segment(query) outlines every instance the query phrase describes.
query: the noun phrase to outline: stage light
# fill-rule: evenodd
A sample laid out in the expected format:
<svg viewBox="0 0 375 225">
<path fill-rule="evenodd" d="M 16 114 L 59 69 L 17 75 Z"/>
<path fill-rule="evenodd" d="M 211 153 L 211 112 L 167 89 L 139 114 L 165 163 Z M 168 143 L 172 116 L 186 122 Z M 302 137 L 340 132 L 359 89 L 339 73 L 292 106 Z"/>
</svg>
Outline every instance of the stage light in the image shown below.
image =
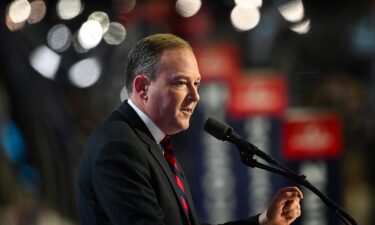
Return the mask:
<svg viewBox="0 0 375 225">
<path fill-rule="evenodd" d="M 200 0 L 177 0 L 175 6 L 177 13 L 183 17 L 190 17 L 194 15 L 198 12 L 201 7 L 201 3 L 202 4 Z"/>
<path fill-rule="evenodd" d="M 27 18 L 27 22 L 31 24 L 34 24 L 39 22 L 44 18 L 46 14 L 46 10 L 47 10 L 45 2 L 40 0 L 35 0 L 37 1 L 32 1 L 30 4 L 31 8 L 31 12 L 29 17 Z"/>
<path fill-rule="evenodd" d="M 308 32 L 309 32 L 310 28 L 310 21 L 309 19 L 298 23 L 291 26 L 290 27 L 291 30 L 299 34 L 304 34 Z"/>
<path fill-rule="evenodd" d="M 103 38 L 107 44 L 112 45 L 117 45 L 123 42 L 126 36 L 126 31 L 125 27 L 121 24 L 116 22 L 111 22 L 108 30 L 105 34 L 104 32 Z"/>
<path fill-rule="evenodd" d="M 88 20 L 93 20 L 97 21 L 101 25 L 103 34 L 108 31 L 110 25 L 110 21 L 108 16 L 105 12 L 99 11 L 97 11 L 93 13 L 88 17 Z"/>
<path fill-rule="evenodd" d="M 20 23 L 26 21 L 29 16 L 31 12 L 31 7 L 30 3 L 26 0 L 14 0 L 16 1 L 11 2 L 8 9 L 8 15 L 14 24 L 15 23 Z"/>
<path fill-rule="evenodd" d="M 127 13 L 134 9 L 134 8 L 136 4 L 136 0 L 112 0 L 112 8 L 115 12 L 120 13 Z"/>
<path fill-rule="evenodd" d="M 249 4 L 258 8 L 260 8 L 262 5 L 262 0 L 235 0 L 235 4 L 237 5 L 242 4 Z"/>
<path fill-rule="evenodd" d="M 249 30 L 253 28 L 259 23 L 260 17 L 260 13 L 258 8 L 249 4 L 239 4 L 234 7 L 232 11 L 230 16 L 232 24 L 235 28 L 241 31 L 245 31 Z"/>
<path fill-rule="evenodd" d="M 61 59 L 61 56 L 56 53 L 55 52 L 44 45 L 42 45 L 35 49 L 31 54 L 29 59 L 32 67 L 43 76 L 49 79 L 54 79 L 57 71 L 59 67 Z"/>
<path fill-rule="evenodd" d="M 82 25 L 78 32 L 78 39 L 80 46 L 81 46 L 85 49 L 91 49 L 97 46 L 101 40 L 103 35 L 103 32 L 102 27 L 98 21 L 94 20 L 88 20 Z"/>
<path fill-rule="evenodd" d="M 76 52 L 79 53 L 84 53 L 88 52 L 89 49 L 86 49 L 81 46 L 78 39 L 78 32 L 77 32 L 73 34 L 72 39 L 72 45 Z"/>
<path fill-rule="evenodd" d="M 68 49 L 71 44 L 72 38 L 71 32 L 69 28 L 66 25 L 62 24 L 57 24 L 50 29 L 47 35 L 47 42 L 50 47 L 54 50 L 58 52 L 62 52 Z"/>
<path fill-rule="evenodd" d="M 92 57 L 93 58 L 88 58 L 80 61 L 74 64 L 69 70 L 69 71 L 68 75 L 71 82 L 76 86 L 80 88 L 86 88 L 91 86 L 97 82 L 100 77 L 102 68 L 100 64 L 96 58 Z"/>
<path fill-rule="evenodd" d="M 22 29 L 25 25 L 26 24 L 25 21 L 18 23 L 14 23 L 11 19 L 7 13 L 5 20 L 6 25 L 10 31 L 16 31 Z"/>
<path fill-rule="evenodd" d="M 304 15 L 304 8 L 303 4 L 301 0 L 293 0 L 283 5 L 278 7 L 279 11 L 281 14 L 287 21 L 292 22 L 297 22 L 303 19 Z"/>
<path fill-rule="evenodd" d="M 80 0 L 59 0 L 57 4 L 57 13 L 60 18 L 60 19 L 67 20 L 73 19 L 81 13 L 83 9 L 83 7 Z"/>
</svg>

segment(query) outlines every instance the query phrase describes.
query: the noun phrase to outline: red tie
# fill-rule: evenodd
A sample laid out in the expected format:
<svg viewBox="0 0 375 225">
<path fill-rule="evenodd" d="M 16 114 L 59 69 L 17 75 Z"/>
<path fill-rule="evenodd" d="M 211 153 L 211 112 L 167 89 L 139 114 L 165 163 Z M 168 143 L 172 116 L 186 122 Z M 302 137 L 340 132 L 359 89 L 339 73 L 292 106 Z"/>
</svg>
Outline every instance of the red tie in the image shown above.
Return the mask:
<svg viewBox="0 0 375 225">
<path fill-rule="evenodd" d="M 175 181 L 178 187 L 178 193 L 184 208 L 187 220 L 188 221 L 184 221 L 189 225 L 190 225 L 189 214 L 190 214 L 189 209 L 186 198 L 184 186 L 182 182 L 182 176 L 181 172 L 178 167 L 176 159 L 174 155 L 174 152 L 169 136 L 165 136 L 163 140 L 160 143 L 164 150 L 164 155 L 173 173 Z"/>
</svg>

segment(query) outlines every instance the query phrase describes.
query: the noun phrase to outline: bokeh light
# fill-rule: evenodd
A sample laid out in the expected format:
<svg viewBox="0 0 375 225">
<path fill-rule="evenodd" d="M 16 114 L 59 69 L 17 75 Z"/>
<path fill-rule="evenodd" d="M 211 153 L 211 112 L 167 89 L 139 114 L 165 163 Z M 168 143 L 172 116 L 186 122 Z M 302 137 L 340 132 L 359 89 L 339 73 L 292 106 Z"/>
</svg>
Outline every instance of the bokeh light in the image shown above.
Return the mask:
<svg viewBox="0 0 375 225">
<path fill-rule="evenodd" d="M 194 15 L 198 12 L 201 7 L 201 3 L 202 4 L 200 0 L 177 0 L 175 7 L 177 12 L 177 13 L 183 17 L 190 17 Z"/>
<path fill-rule="evenodd" d="M 50 47 L 54 50 L 58 52 L 62 52 L 68 49 L 71 44 L 72 40 L 72 35 L 70 30 L 66 25 L 62 24 L 58 24 L 58 25 L 53 26 L 49 31 L 47 35 L 47 42 Z"/>
<path fill-rule="evenodd" d="M 86 49 L 82 47 L 78 39 L 78 32 L 74 33 L 74 34 L 72 38 L 72 45 L 74 49 L 77 53 L 84 53 L 88 52 L 89 49 Z"/>
<path fill-rule="evenodd" d="M 281 14 L 287 21 L 292 22 L 297 22 L 303 19 L 304 15 L 304 8 L 303 4 L 301 0 L 294 0 L 292 1 L 287 3 L 283 5 L 278 7 L 279 11 Z"/>
<path fill-rule="evenodd" d="M 241 31 L 245 31 L 249 30 L 253 28 L 259 23 L 260 17 L 260 13 L 258 8 L 249 4 L 239 4 L 234 7 L 232 11 L 230 16 L 232 24 L 235 28 Z"/>
<path fill-rule="evenodd" d="M 59 0 L 57 4 L 57 13 L 60 18 L 64 20 L 69 20 L 74 18 L 80 14 L 82 12 L 83 8 L 82 4 L 80 0 Z"/>
<path fill-rule="evenodd" d="M 27 22 L 31 24 L 34 24 L 39 22 L 45 17 L 47 9 L 45 2 L 41 0 L 35 0 L 30 3 L 31 7 L 31 11 L 30 15 L 27 19 Z"/>
<path fill-rule="evenodd" d="M 121 24 L 116 22 L 111 22 L 108 30 L 105 34 L 104 32 L 103 38 L 107 44 L 113 45 L 117 45 L 123 42 L 126 36 L 126 31 L 125 27 Z"/>
<path fill-rule="evenodd" d="M 97 82 L 100 77 L 102 68 L 99 62 L 96 58 L 93 57 L 91 58 L 84 59 L 74 64 L 69 70 L 69 71 L 68 75 L 71 82 L 76 86 L 80 88 L 86 88 L 91 86 Z"/>
<path fill-rule="evenodd" d="M 88 20 L 94 20 L 100 23 L 101 26 L 103 31 L 102 32 L 104 33 L 108 31 L 110 25 L 110 21 L 108 16 L 105 12 L 99 11 L 97 11 L 93 13 L 88 17 Z"/>
<path fill-rule="evenodd" d="M 310 28 L 310 20 L 308 19 L 298 23 L 291 26 L 290 27 L 291 30 L 299 34 L 304 34 L 308 32 L 309 32 Z"/>
<path fill-rule="evenodd" d="M 127 13 L 134 9 L 135 6 L 137 1 L 135 0 L 112 0 L 112 8 L 115 12 L 120 13 Z"/>
<path fill-rule="evenodd" d="M 101 40 L 103 35 L 103 32 L 101 24 L 98 21 L 94 20 L 89 20 L 84 23 L 83 24 L 79 30 L 78 35 L 78 39 L 80 46 L 81 46 L 85 49 L 91 49 L 97 46 Z"/>
<path fill-rule="evenodd" d="M 30 3 L 26 0 L 16 0 L 12 2 L 11 2 L 8 9 L 8 14 L 13 23 L 20 23 L 25 21 L 30 15 L 31 11 L 31 7 Z"/>
<path fill-rule="evenodd" d="M 293 161 L 278 157 L 298 172 L 312 176 L 312 182 L 324 183 L 323 191 L 342 204 L 363 225 L 375 225 L 375 214 L 371 212 L 375 196 L 375 179 L 371 164 L 374 156 L 375 110 L 375 30 L 374 23 L 375 13 L 373 1 L 363 1 L 341 2 L 337 5 L 322 1 L 286 0 L 272 1 L 252 0 L 223 0 L 215 1 L 193 0 L 148 0 L 144 1 L 128 0 L 92 1 L 74 0 L 4 0 L 2 6 L 3 31 L 0 35 L 2 60 L 0 64 L 0 121 L 14 119 L 27 141 L 27 161 L 37 168 L 40 180 L 37 185 L 38 191 L 22 193 L 32 188 L 19 182 L 20 166 L 0 155 L 0 167 L 3 175 L 0 182 L 1 198 L 0 224 L 30 223 L 35 224 L 79 224 L 73 180 L 84 140 L 105 114 L 129 97 L 124 82 L 124 59 L 135 42 L 147 34 L 170 32 L 176 33 L 193 45 L 200 65 L 205 65 L 201 90 L 201 104 L 190 131 L 178 137 L 182 145 L 201 132 L 200 123 L 211 114 L 229 122 L 247 138 L 271 153 L 285 153 L 280 141 L 284 136 L 285 115 L 296 107 L 312 112 L 321 108 L 334 111 L 342 121 L 343 148 L 340 156 L 336 158 L 316 158 Z M 264 174 L 249 172 L 250 181 L 245 183 L 244 191 L 239 189 L 229 192 L 221 179 L 205 182 L 205 171 L 201 171 L 203 183 L 197 175 L 192 187 L 204 191 L 198 201 L 201 218 L 213 223 L 245 214 L 256 211 L 267 203 L 268 196 L 281 183 L 271 175 L 256 179 Z M 274 76 L 286 78 L 288 106 L 275 125 L 274 115 L 251 113 L 237 116 L 227 103 L 233 102 L 234 81 L 253 76 Z M 322 146 L 330 142 L 319 128 L 309 126 L 293 139 L 297 148 Z M 324 205 L 305 202 L 305 215 L 300 218 L 300 223 L 332 224 L 330 215 L 326 215 Z M 194 178 L 194 157 L 181 151 L 186 168 L 193 168 L 190 172 Z M 234 192 L 227 210 L 211 210 L 226 201 L 220 201 Z M 203 135 L 197 147 L 205 148 L 204 154 L 213 144 Z M 224 188 L 218 198 L 212 198 L 212 183 Z M 207 171 L 219 172 L 208 167 L 212 154 L 207 160 L 201 160 L 201 167 Z M 256 100 L 267 97 L 261 90 L 254 95 Z M 246 206 L 236 211 L 237 202 Z M 254 200 L 254 196 L 260 196 L 261 201 Z M 317 200 L 309 195 L 306 200 Z M 346 177 L 341 183 L 337 177 Z M 317 173 L 322 167 L 325 173 Z M 268 148 L 278 145 L 280 149 Z M 232 167 L 228 167 L 228 171 L 234 171 Z M 262 190 L 263 195 L 254 190 Z M 240 34 L 235 31 L 247 31 Z"/>
<path fill-rule="evenodd" d="M 25 26 L 26 22 L 25 21 L 18 23 L 14 23 L 11 19 L 7 13 L 5 20 L 6 25 L 10 31 L 16 31 L 21 29 Z"/>
<path fill-rule="evenodd" d="M 262 0 L 235 0 L 235 4 L 239 5 L 240 4 L 249 4 L 259 8 L 260 7 L 262 6 Z"/>
<path fill-rule="evenodd" d="M 61 56 L 56 53 L 55 52 L 44 45 L 38 47 L 31 53 L 30 58 L 30 63 L 33 68 L 43 76 L 49 79 L 54 79 L 57 71 L 59 67 L 61 59 Z"/>
</svg>

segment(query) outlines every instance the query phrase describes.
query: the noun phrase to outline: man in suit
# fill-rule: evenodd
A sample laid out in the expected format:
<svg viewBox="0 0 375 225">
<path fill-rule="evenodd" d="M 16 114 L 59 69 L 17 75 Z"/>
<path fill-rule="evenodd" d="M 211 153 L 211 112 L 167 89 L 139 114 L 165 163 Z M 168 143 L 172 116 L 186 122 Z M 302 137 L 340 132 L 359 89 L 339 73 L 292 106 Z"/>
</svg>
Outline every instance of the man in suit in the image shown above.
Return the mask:
<svg viewBox="0 0 375 225">
<path fill-rule="evenodd" d="M 111 114 L 107 120 L 96 129 L 90 137 L 82 154 L 78 177 L 78 196 L 81 224 L 86 225 L 104 224 L 119 225 L 149 225 L 195 225 L 199 224 L 189 189 L 180 167 L 172 153 L 172 148 L 170 144 L 165 145 L 166 136 L 172 135 L 188 128 L 190 118 L 200 98 L 198 88 L 201 78 L 193 51 L 187 42 L 171 34 L 156 34 L 140 40 L 129 53 L 126 70 L 126 83 L 129 99 L 123 102 L 121 106 Z M 282 189 L 277 193 L 267 209 L 261 214 L 244 219 L 227 223 L 236 225 L 245 224 L 251 225 L 258 224 L 286 225 L 294 221 L 301 214 L 299 201 L 302 197 L 301 191 L 296 187 L 287 187 Z"/>
</svg>

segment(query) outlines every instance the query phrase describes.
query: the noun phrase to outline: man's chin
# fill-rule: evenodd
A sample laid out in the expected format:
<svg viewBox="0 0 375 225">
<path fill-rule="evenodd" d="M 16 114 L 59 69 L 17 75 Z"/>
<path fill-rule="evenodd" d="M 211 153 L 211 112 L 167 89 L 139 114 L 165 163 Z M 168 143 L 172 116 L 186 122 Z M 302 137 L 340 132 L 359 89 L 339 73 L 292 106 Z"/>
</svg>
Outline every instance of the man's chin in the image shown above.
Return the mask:
<svg viewBox="0 0 375 225">
<path fill-rule="evenodd" d="M 185 130 L 189 128 L 190 122 L 190 118 L 188 119 L 186 119 L 181 122 L 182 131 L 183 130 Z"/>
<path fill-rule="evenodd" d="M 178 124 L 172 132 L 171 130 L 169 134 L 175 134 L 185 130 L 189 128 L 189 121 L 185 121 L 178 123 Z"/>
</svg>

